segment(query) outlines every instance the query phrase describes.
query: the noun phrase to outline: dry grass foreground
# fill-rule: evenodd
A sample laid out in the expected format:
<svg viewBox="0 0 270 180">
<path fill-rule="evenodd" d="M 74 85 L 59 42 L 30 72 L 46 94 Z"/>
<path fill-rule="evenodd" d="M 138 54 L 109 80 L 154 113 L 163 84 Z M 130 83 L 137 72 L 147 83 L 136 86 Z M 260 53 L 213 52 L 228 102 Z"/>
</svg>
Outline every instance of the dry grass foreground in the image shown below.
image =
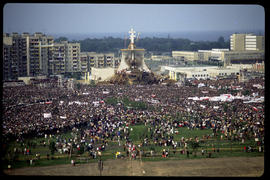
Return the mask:
<svg viewBox="0 0 270 180">
<path fill-rule="evenodd" d="M 258 177 L 263 175 L 264 171 L 264 157 L 232 157 L 228 158 L 199 159 L 181 160 L 174 160 L 143 162 L 139 160 L 110 160 L 104 161 L 104 167 L 102 172 L 102 176 L 182 176 L 186 176 L 223 177 Z M 88 164 L 77 164 L 75 167 L 69 164 L 53 166 L 39 167 L 31 167 L 15 169 L 4 171 L 7 175 L 27 175 L 72 176 L 99 176 L 100 174 L 97 163 L 90 163 Z"/>
</svg>

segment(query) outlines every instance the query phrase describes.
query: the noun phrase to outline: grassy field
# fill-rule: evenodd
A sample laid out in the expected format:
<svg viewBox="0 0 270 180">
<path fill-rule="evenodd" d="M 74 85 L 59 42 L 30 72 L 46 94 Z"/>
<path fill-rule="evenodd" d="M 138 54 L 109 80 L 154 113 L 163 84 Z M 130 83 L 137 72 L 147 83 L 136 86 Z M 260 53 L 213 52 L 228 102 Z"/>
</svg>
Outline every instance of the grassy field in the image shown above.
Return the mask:
<svg viewBox="0 0 270 180">
<path fill-rule="evenodd" d="M 244 144 L 238 141 L 233 141 L 225 139 L 220 140 L 220 133 L 217 137 L 213 137 L 200 144 L 196 151 L 196 156 L 195 154 L 190 146 L 187 147 L 191 153 L 188 158 L 186 154 L 181 154 L 182 147 L 178 147 L 174 150 L 171 146 L 167 147 L 155 145 L 150 141 L 149 145 L 141 147 L 140 150 L 142 150 L 146 153 L 151 151 L 154 151 L 155 156 L 142 157 L 142 161 L 151 161 L 170 160 L 174 159 L 178 160 L 185 159 L 208 158 L 211 151 L 211 158 L 226 157 L 239 157 L 244 156 L 248 157 L 257 156 L 263 156 L 265 153 L 254 151 L 256 152 L 244 152 L 243 146 L 254 146 L 255 144 L 254 140 L 246 140 Z M 51 155 L 48 142 L 57 141 L 55 136 L 45 138 L 33 138 L 25 140 L 25 145 L 31 145 L 31 155 L 25 155 L 22 153 L 12 153 L 15 147 L 16 148 L 23 152 L 24 146 L 16 141 L 9 143 L 7 148 L 10 155 L 6 154 L 2 159 L 2 168 L 6 169 L 9 163 L 13 168 L 17 168 L 21 167 L 30 166 L 28 160 L 35 159 L 36 153 L 40 154 L 40 159 L 35 161 L 31 166 L 42 166 L 64 164 L 70 163 L 71 159 L 75 159 L 79 163 L 86 163 L 97 162 L 99 159 L 92 159 L 87 151 L 81 154 L 77 153 L 75 150 L 70 158 L 70 154 L 61 154 L 57 152 L 53 155 Z M 128 128 L 132 129 L 129 136 L 133 143 L 137 145 L 142 143 L 142 139 L 147 136 L 150 137 L 149 126 L 139 125 L 133 125 Z M 179 133 L 174 135 L 174 141 L 180 141 L 181 137 L 187 138 L 191 138 L 207 136 L 212 134 L 212 130 L 208 129 L 200 130 L 192 130 L 185 128 L 178 128 Z M 111 159 L 115 158 L 115 154 L 118 150 L 124 155 L 126 155 L 123 148 L 124 139 L 122 139 L 120 147 L 117 141 L 108 140 L 108 145 L 102 155 L 102 160 Z M 169 158 L 162 158 L 161 155 L 163 149 L 169 150 Z M 64 138 L 72 138 L 73 136 L 71 132 L 60 135 Z M 203 148 L 205 152 L 203 156 L 201 152 Z M 46 142 L 45 147 L 41 142 L 45 142 Z M 47 158 L 47 154 L 49 154 L 49 161 Z M 216 152 L 218 148 L 220 152 Z"/>
</svg>

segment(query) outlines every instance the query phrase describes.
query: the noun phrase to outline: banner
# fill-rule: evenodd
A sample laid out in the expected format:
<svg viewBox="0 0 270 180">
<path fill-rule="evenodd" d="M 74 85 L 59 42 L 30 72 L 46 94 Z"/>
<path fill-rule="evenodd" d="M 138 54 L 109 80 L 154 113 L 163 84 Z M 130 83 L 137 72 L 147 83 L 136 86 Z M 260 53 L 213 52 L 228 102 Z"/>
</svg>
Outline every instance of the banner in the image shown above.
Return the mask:
<svg viewBox="0 0 270 180">
<path fill-rule="evenodd" d="M 51 113 L 44 113 L 44 118 L 51 118 L 52 117 Z"/>
<path fill-rule="evenodd" d="M 199 83 L 198 86 L 198 88 L 203 87 L 205 87 L 205 84 L 203 83 Z"/>
<path fill-rule="evenodd" d="M 66 115 L 64 116 L 60 116 L 61 119 L 66 119 L 67 118 Z"/>
<path fill-rule="evenodd" d="M 99 105 L 99 101 L 93 101 L 94 107 L 100 106 Z"/>
<path fill-rule="evenodd" d="M 109 91 L 103 91 L 103 94 L 109 94 Z"/>
</svg>

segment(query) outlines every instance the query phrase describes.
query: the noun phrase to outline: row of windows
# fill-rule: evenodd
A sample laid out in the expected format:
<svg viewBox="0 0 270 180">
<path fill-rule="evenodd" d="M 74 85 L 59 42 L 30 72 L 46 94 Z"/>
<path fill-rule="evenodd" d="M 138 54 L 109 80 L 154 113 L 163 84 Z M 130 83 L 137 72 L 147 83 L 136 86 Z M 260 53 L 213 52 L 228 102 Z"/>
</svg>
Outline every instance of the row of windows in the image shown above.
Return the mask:
<svg viewBox="0 0 270 180">
<path fill-rule="evenodd" d="M 192 75 L 192 77 L 208 77 L 210 75 L 206 74 L 200 74 L 202 75 L 198 74 L 194 74 L 196 75 Z"/>
</svg>

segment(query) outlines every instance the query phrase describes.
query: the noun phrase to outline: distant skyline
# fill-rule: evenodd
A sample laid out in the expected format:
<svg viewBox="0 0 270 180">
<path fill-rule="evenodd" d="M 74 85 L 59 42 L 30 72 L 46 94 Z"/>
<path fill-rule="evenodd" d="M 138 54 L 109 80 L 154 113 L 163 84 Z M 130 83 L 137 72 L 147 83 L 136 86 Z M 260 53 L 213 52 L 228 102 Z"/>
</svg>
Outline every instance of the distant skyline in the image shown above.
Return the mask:
<svg viewBox="0 0 270 180">
<path fill-rule="evenodd" d="M 265 15 L 264 8 L 259 5 L 200 5 L 162 4 L 65 4 L 19 3 L 9 3 L 4 6 L 3 13 L 3 31 L 8 33 L 17 32 L 21 33 L 26 32 L 32 33 L 37 32 L 42 32 L 48 34 L 71 33 L 80 34 L 103 33 L 108 33 L 127 32 L 132 26 L 138 32 L 161 32 L 165 33 L 173 32 L 196 31 L 248 31 L 265 30 Z"/>
</svg>

